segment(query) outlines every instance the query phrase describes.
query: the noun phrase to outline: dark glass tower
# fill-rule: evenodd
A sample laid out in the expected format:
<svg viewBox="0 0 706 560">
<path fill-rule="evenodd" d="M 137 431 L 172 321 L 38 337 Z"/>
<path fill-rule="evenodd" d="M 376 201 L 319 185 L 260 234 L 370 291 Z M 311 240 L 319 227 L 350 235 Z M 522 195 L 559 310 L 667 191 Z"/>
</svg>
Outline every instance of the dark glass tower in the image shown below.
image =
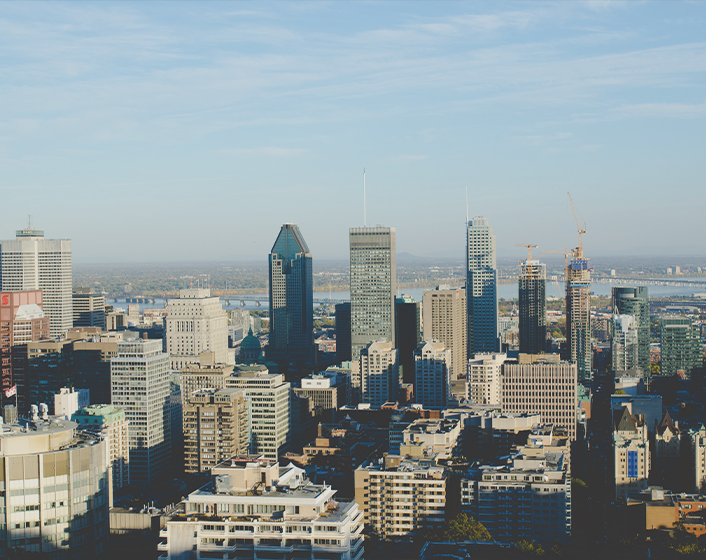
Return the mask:
<svg viewBox="0 0 706 560">
<path fill-rule="evenodd" d="M 528 259 L 520 263 L 521 270 L 518 283 L 519 291 L 519 353 L 532 354 L 544 353 L 546 345 L 546 265 L 536 260 Z"/>
<path fill-rule="evenodd" d="M 335 305 L 335 322 L 336 344 L 336 359 L 339 364 L 345 361 L 351 361 L 351 302 L 346 302 Z"/>
<path fill-rule="evenodd" d="M 284 223 L 271 252 L 269 262 L 270 289 L 269 294 L 270 328 L 267 358 L 277 362 L 290 362 L 301 363 L 314 362 L 313 327 L 313 295 L 312 256 L 297 225 Z"/>
<path fill-rule="evenodd" d="M 467 313 L 467 331 L 468 359 L 478 353 L 490 353 L 499 351 L 498 322 L 497 279 L 495 237 L 487 219 L 483 217 L 476 217 L 468 222 L 467 233 L 467 276 L 466 291 Z"/>
<path fill-rule="evenodd" d="M 639 287 L 612 287 L 612 304 L 614 314 L 626 315 L 630 315 L 634 317 L 638 325 L 638 367 L 642 369 L 645 376 L 650 376 L 650 317 L 648 295 L 648 288 L 644 286 Z"/>
<path fill-rule="evenodd" d="M 402 378 L 404 383 L 414 383 L 415 379 L 415 369 L 414 352 L 421 341 L 421 305 L 408 295 L 404 295 L 400 298 L 396 298 L 395 303 L 395 338 L 397 345 Z"/>
</svg>

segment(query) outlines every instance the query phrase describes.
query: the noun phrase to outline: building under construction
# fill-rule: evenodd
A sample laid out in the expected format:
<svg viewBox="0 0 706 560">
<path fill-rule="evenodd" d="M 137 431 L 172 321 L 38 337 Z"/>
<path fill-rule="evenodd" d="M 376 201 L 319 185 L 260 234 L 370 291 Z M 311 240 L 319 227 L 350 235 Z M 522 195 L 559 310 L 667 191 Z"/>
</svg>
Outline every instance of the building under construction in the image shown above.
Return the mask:
<svg viewBox="0 0 706 560">
<path fill-rule="evenodd" d="M 519 352 L 525 354 L 537 354 L 545 351 L 546 343 L 546 265 L 531 258 L 531 246 L 527 246 L 530 250 L 528 258 L 520 263 L 520 273 L 518 285 L 519 289 Z"/>
<path fill-rule="evenodd" d="M 578 381 L 582 382 L 591 378 L 592 354 L 590 320 L 591 298 L 591 275 L 590 260 L 583 257 L 582 247 L 580 246 L 572 251 L 572 258 L 567 265 L 566 274 L 566 336 L 569 347 L 570 361 L 577 364 Z"/>
</svg>

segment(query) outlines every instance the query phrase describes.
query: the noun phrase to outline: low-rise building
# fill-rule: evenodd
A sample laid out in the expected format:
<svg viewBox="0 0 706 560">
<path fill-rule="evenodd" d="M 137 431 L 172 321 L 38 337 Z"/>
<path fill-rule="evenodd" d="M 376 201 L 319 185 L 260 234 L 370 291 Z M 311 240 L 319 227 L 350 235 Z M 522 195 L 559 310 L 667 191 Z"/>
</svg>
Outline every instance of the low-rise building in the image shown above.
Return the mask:
<svg viewBox="0 0 706 560">
<path fill-rule="evenodd" d="M 183 503 L 183 511 L 171 518 L 159 535 L 165 539 L 157 546 L 165 560 L 208 558 L 335 558 L 339 560 L 360 560 L 363 556 L 363 517 L 356 502 L 343 502 L 334 500 L 336 492 L 326 485 L 314 485 L 305 478 L 303 470 L 292 465 L 284 467 L 261 456 L 234 457 L 212 469 L 213 480 L 210 484 L 190 494 Z"/>
<path fill-rule="evenodd" d="M 459 450 L 461 426 L 459 420 L 443 419 L 432 419 L 420 418 L 413 422 L 403 430 L 399 454 L 404 455 L 410 452 L 412 447 L 416 447 L 420 450 L 422 455 L 432 456 L 440 453 L 452 455 Z M 406 453 L 405 448 L 410 449 Z"/>
<path fill-rule="evenodd" d="M 647 426 L 644 416 L 636 416 L 631 414 L 628 409 L 624 407 L 623 411 L 614 411 L 613 449 L 614 453 L 614 465 L 615 495 L 617 500 L 624 500 L 629 493 L 638 493 L 647 488 L 651 467 L 650 453 Z"/>
</svg>

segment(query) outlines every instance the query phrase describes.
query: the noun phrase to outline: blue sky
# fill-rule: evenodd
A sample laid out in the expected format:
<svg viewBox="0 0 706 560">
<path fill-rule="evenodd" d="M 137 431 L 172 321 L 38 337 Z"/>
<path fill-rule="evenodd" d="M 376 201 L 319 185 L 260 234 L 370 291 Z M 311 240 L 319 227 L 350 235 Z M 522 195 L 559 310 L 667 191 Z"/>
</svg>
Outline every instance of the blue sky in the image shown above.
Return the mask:
<svg viewBox="0 0 706 560">
<path fill-rule="evenodd" d="M 315 258 L 347 258 L 349 227 L 362 225 L 362 168 L 367 168 L 367 222 L 397 227 L 398 252 L 463 257 L 466 187 L 469 194 L 469 214 L 488 216 L 496 232 L 499 257 L 522 256 L 518 243 L 537 243 L 541 250 L 561 250 L 578 242 L 566 191 L 570 191 L 588 231 L 583 242 L 588 255 L 705 254 L 706 168 L 706 2 L 292 2 L 279 3 L 219 2 L 5 2 L 0 5 L 0 178 L 0 238 L 11 238 L 30 213 L 49 237 L 74 239 L 74 262 L 181 261 L 266 258 L 282 222 L 298 223 Z"/>
</svg>

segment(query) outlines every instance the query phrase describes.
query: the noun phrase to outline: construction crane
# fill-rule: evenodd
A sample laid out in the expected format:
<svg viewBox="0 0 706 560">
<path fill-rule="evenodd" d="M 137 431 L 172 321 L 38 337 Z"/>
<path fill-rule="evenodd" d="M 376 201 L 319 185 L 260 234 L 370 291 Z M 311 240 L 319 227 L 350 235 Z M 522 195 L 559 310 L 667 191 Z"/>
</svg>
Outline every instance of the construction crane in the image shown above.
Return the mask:
<svg viewBox="0 0 706 560">
<path fill-rule="evenodd" d="M 552 254 L 563 255 L 565 259 L 565 265 L 564 269 L 565 273 L 565 281 L 568 282 L 568 276 L 567 272 L 568 264 L 568 257 L 573 256 L 574 252 L 569 252 L 567 247 L 564 252 L 554 251 L 545 251 L 541 253 L 542 255 L 547 254 Z"/>
<path fill-rule="evenodd" d="M 586 233 L 586 223 L 584 222 L 582 227 L 579 223 L 575 208 L 570 192 L 566 192 L 569 197 L 574 218 L 579 236 L 579 244 L 577 252 L 578 259 L 583 258 L 582 245 L 582 235 Z"/>
<path fill-rule="evenodd" d="M 538 248 L 538 245 L 528 244 L 516 244 L 517 247 L 523 247 L 527 248 L 528 252 L 528 256 L 527 261 L 530 261 L 532 258 L 532 249 L 534 248 Z M 520 260 L 520 264 L 524 263 Z"/>
</svg>

